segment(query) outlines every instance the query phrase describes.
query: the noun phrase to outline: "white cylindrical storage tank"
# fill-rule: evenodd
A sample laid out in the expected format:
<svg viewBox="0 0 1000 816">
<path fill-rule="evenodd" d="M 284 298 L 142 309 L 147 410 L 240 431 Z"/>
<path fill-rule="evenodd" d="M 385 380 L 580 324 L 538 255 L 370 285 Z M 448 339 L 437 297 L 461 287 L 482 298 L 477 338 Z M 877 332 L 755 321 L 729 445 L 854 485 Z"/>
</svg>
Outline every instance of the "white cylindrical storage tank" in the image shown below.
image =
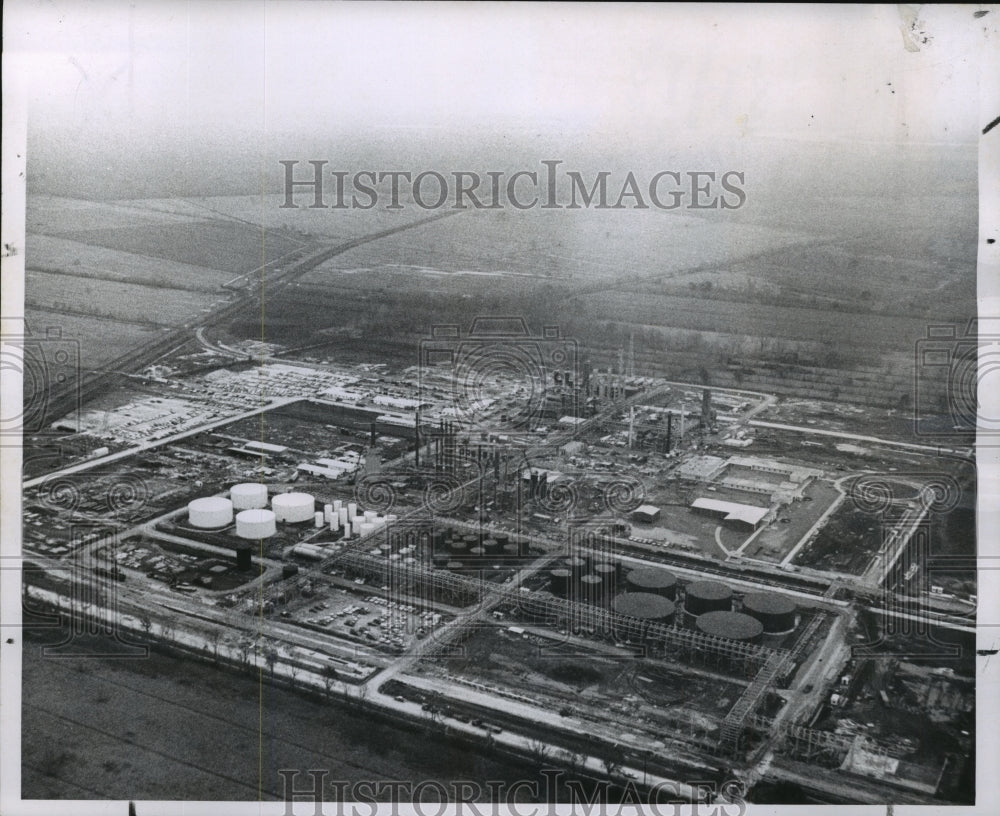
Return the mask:
<svg viewBox="0 0 1000 816">
<path fill-rule="evenodd" d="M 220 497 L 206 497 L 193 500 L 188 505 L 188 518 L 191 526 L 201 528 L 217 528 L 224 527 L 233 522 L 233 506 L 231 500 Z"/>
<path fill-rule="evenodd" d="M 312 495 L 298 492 L 275 495 L 272 499 L 271 506 L 277 521 L 295 523 L 308 521 L 314 518 L 314 511 L 315 501 Z"/>
<path fill-rule="evenodd" d="M 333 511 L 339 513 L 343 506 L 343 500 L 334 500 L 333 505 Z"/>
<path fill-rule="evenodd" d="M 242 511 L 236 515 L 236 533 L 240 538 L 256 540 L 272 536 L 276 533 L 275 515 L 271 510 L 255 508 Z"/>
<path fill-rule="evenodd" d="M 337 512 L 339 521 L 341 525 L 347 527 L 349 521 L 348 512 L 346 508 L 340 507 Z"/>
<path fill-rule="evenodd" d="M 321 529 L 324 525 L 325 521 L 323 512 L 314 512 L 314 527 L 317 529 Z"/>
<path fill-rule="evenodd" d="M 366 510 L 363 514 L 365 522 L 373 522 L 377 515 L 376 511 Z"/>
<path fill-rule="evenodd" d="M 230 491 L 230 496 L 234 509 L 238 511 L 255 508 L 262 509 L 267 507 L 268 497 L 267 485 L 260 483 L 241 483 L 233 486 Z"/>
<path fill-rule="evenodd" d="M 325 504 L 323 510 L 324 522 L 329 522 L 333 516 L 333 504 Z"/>
<path fill-rule="evenodd" d="M 361 518 L 356 518 L 351 522 L 352 532 L 353 535 L 360 535 L 362 526 L 364 523 Z"/>
<path fill-rule="evenodd" d="M 348 519 L 352 521 L 357 514 L 357 504 L 354 502 L 349 502 L 347 506 L 348 515 Z"/>
<path fill-rule="evenodd" d="M 362 536 L 370 534 L 375 528 L 374 524 L 367 522 L 362 522 L 360 526 L 360 533 Z"/>
<path fill-rule="evenodd" d="M 334 514 L 329 521 L 329 526 L 331 532 L 339 530 L 339 518 Z"/>
</svg>

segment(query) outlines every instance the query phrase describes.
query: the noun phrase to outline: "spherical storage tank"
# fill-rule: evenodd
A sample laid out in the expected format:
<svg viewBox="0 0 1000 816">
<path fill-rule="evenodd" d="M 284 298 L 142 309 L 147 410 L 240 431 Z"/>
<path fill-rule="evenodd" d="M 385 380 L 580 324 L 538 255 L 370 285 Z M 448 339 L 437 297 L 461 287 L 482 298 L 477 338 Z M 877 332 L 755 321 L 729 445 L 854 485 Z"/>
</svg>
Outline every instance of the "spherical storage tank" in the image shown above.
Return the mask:
<svg viewBox="0 0 1000 816">
<path fill-rule="evenodd" d="M 668 622 L 672 620 L 675 610 L 675 604 L 665 597 L 651 593 L 626 593 L 619 596 L 614 602 L 614 610 L 617 614 L 651 621 Z"/>
<path fill-rule="evenodd" d="M 757 619 L 741 613 L 726 611 L 712 611 L 699 616 L 697 620 L 697 627 L 703 634 L 734 640 L 750 642 L 758 640 L 763 633 L 763 626 Z"/>
<path fill-rule="evenodd" d="M 639 568 L 629 572 L 626 579 L 630 589 L 640 592 L 649 592 L 661 595 L 672 600 L 676 597 L 677 578 L 674 574 L 664 569 L 654 568 Z"/>
<path fill-rule="evenodd" d="M 275 515 L 271 510 L 254 508 L 242 511 L 236 515 L 236 533 L 240 538 L 256 540 L 272 536 L 276 533 Z"/>
<path fill-rule="evenodd" d="M 206 497 L 193 500 L 188 505 L 188 518 L 191 526 L 201 528 L 218 528 L 226 526 L 233 522 L 233 506 L 230 500 L 219 497 Z"/>
<path fill-rule="evenodd" d="M 267 485 L 259 483 L 242 483 L 233 486 L 230 491 L 230 497 L 234 509 L 238 511 L 257 508 L 262 509 L 267 507 L 268 496 Z"/>
<path fill-rule="evenodd" d="M 747 593 L 743 599 L 743 612 L 761 622 L 766 633 L 782 633 L 790 631 L 795 628 L 795 617 L 796 607 L 793 601 L 786 596 L 770 592 Z"/>
<path fill-rule="evenodd" d="M 313 520 L 315 501 L 311 494 L 294 492 L 276 495 L 272 498 L 271 505 L 276 521 L 295 523 Z"/>
<path fill-rule="evenodd" d="M 693 582 L 686 588 L 685 599 L 685 611 L 690 615 L 699 616 L 708 612 L 719 611 L 730 611 L 732 606 L 732 590 L 727 586 L 717 582 L 707 581 Z"/>
</svg>

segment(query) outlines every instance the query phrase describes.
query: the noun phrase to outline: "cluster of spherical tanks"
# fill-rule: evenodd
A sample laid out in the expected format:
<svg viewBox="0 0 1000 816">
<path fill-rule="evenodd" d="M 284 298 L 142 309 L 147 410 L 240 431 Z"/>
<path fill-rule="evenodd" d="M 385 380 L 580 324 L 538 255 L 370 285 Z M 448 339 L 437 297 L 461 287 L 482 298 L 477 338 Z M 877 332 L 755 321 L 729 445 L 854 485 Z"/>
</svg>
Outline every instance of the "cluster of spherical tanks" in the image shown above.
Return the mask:
<svg viewBox="0 0 1000 816">
<path fill-rule="evenodd" d="M 732 589 L 724 583 L 713 581 L 696 581 L 683 586 L 669 570 L 657 567 L 643 567 L 627 570 L 617 561 L 576 556 L 564 559 L 549 572 L 549 588 L 556 596 L 606 607 L 618 614 L 642 621 L 693 627 L 703 634 L 730 640 L 755 643 L 770 635 L 781 636 L 796 628 L 796 605 L 787 596 L 771 592 L 747 592 L 738 602 Z"/>
</svg>

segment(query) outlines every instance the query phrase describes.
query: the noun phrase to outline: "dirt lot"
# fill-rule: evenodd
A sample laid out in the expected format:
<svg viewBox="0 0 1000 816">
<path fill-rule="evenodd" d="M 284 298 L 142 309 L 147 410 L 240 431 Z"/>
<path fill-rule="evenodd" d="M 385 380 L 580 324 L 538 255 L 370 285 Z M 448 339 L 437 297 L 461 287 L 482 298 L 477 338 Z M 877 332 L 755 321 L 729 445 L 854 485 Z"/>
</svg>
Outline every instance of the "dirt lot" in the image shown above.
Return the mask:
<svg viewBox="0 0 1000 816">
<path fill-rule="evenodd" d="M 865 513 L 849 502 L 845 502 L 828 520 L 812 542 L 804 546 L 795 557 L 794 562 L 816 569 L 858 575 L 863 573 L 873 556 L 882 545 L 882 532 L 879 520 L 870 513 Z"/>
<path fill-rule="evenodd" d="M 658 660 L 641 659 L 631 655 L 608 656 L 597 650 L 584 654 L 581 645 L 531 637 L 526 639 L 499 623 L 496 627 L 482 627 L 466 641 L 463 657 L 447 659 L 447 670 L 452 673 L 467 674 L 470 679 L 510 687 L 521 693 L 549 696 L 569 704 L 618 707 L 623 699 L 630 697 L 635 705 L 646 703 L 658 708 L 685 709 L 699 716 L 718 717 L 726 713 L 742 690 L 742 684 L 716 676 L 690 672 L 681 667 Z"/>
<path fill-rule="evenodd" d="M 777 521 L 773 523 L 759 535 L 743 554 L 749 557 L 779 563 L 841 494 L 833 485 L 822 481 L 815 481 L 805 491 L 806 500 L 788 505 L 779 512 Z"/>
</svg>

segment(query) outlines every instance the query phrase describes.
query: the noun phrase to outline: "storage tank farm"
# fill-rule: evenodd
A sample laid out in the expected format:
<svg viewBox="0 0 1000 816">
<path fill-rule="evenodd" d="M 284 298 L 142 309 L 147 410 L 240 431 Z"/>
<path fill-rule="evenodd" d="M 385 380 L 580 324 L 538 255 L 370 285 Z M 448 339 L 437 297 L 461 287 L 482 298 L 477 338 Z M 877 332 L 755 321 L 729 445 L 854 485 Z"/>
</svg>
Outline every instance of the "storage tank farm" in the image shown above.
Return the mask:
<svg viewBox="0 0 1000 816">
<path fill-rule="evenodd" d="M 342 507 L 335 509 L 338 517 L 338 526 L 343 529 L 345 539 L 349 539 L 351 532 L 349 513 L 348 509 L 342 506 Z"/>
<path fill-rule="evenodd" d="M 299 523 L 314 520 L 315 500 L 312 494 L 293 492 L 292 493 L 276 494 L 271 501 L 271 508 L 274 513 L 276 521 L 287 523 Z"/>
<path fill-rule="evenodd" d="M 569 593 L 570 587 L 573 577 L 572 572 L 568 569 L 563 567 L 559 567 L 549 571 L 550 585 L 552 593 L 560 597 L 567 597 Z"/>
<path fill-rule="evenodd" d="M 689 623 L 706 613 L 721 611 L 732 611 L 733 592 L 727 585 L 713 581 L 697 581 L 688 585 L 685 590 L 684 609 Z"/>
<path fill-rule="evenodd" d="M 619 589 L 618 583 L 619 567 L 612 561 L 595 561 L 592 565 L 592 574 L 598 577 L 601 583 L 600 591 L 603 599 L 609 599 L 615 596 Z"/>
<path fill-rule="evenodd" d="M 221 529 L 233 523 L 233 504 L 229 499 L 214 496 L 195 499 L 188 503 L 187 507 L 188 513 L 188 521 L 191 526 L 202 529 Z"/>
<path fill-rule="evenodd" d="M 276 535 L 276 516 L 271 510 L 254 508 L 242 511 L 236 515 L 236 533 L 239 538 L 249 540 L 258 540 Z"/>
<path fill-rule="evenodd" d="M 629 571 L 626 577 L 626 583 L 629 591 L 646 592 L 661 595 L 673 601 L 676 600 L 677 584 L 677 577 L 668 570 L 654 567 L 650 568 L 643 567 Z"/>
<path fill-rule="evenodd" d="M 747 615 L 753 617 L 761 623 L 765 634 L 786 634 L 794 630 L 796 625 L 796 604 L 786 596 L 772 592 L 754 592 L 745 594 L 742 600 L 742 612 Z"/>
<path fill-rule="evenodd" d="M 764 632 L 764 625 L 755 618 L 739 612 L 722 610 L 707 612 L 698 616 L 696 625 L 699 631 L 707 635 L 739 641 L 755 643 L 760 640 Z"/>
<path fill-rule="evenodd" d="M 616 614 L 633 620 L 628 624 L 622 624 L 615 633 L 616 637 L 630 640 L 637 636 L 644 637 L 649 623 L 655 623 L 669 625 L 673 622 L 676 608 L 674 602 L 662 595 L 639 592 L 628 592 L 620 595 L 614 600 L 613 609 Z"/>
<path fill-rule="evenodd" d="M 266 485 L 261 483 L 241 483 L 233 486 L 230 490 L 230 499 L 235 510 L 240 511 L 250 509 L 263 509 L 267 507 L 268 501 L 268 490 Z"/>
<path fill-rule="evenodd" d="M 602 578 L 593 573 L 589 573 L 580 577 L 578 585 L 579 587 L 579 599 L 592 604 L 597 604 L 604 600 L 604 586 Z"/>
</svg>

